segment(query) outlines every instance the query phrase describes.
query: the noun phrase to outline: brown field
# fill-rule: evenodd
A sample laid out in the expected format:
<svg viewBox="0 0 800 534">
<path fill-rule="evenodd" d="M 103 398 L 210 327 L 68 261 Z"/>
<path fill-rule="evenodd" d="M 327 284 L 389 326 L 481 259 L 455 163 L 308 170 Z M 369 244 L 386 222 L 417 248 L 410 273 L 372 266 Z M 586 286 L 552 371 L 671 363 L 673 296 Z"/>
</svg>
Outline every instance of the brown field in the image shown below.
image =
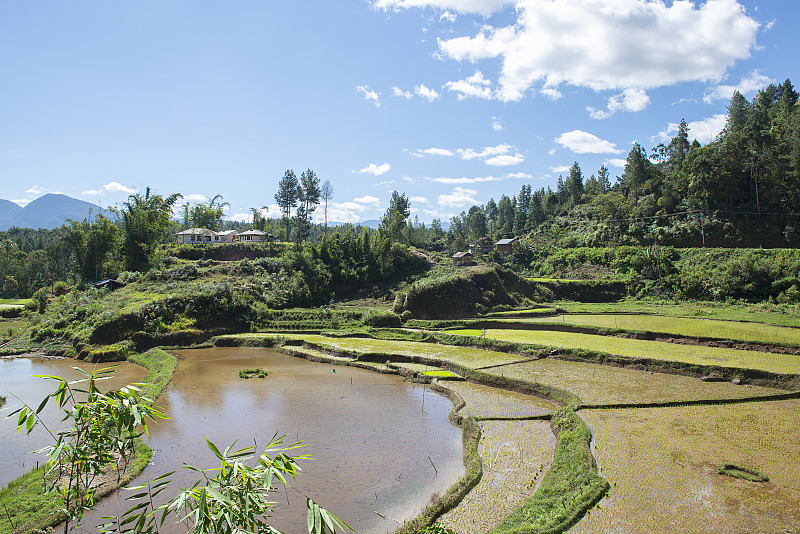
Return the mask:
<svg viewBox="0 0 800 534">
<path fill-rule="evenodd" d="M 558 406 L 546 400 L 533 396 L 501 390 L 490 387 L 468 382 L 446 382 L 444 386 L 454 391 L 466 402 L 466 406 L 460 410 L 460 414 L 464 416 L 485 417 L 489 418 L 496 417 L 526 417 L 547 414 L 558 410 Z"/>
<path fill-rule="evenodd" d="M 580 397 L 584 403 L 597 404 L 662 402 L 694 400 L 738 398 L 785 393 L 785 391 L 755 386 L 740 385 L 724 382 L 704 382 L 696 378 L 620 368 L 588 363 L 567 361 L 550 358 L 488 369 L 484 372 L 550 385 L 571 391 Z"/>
<path fill-rule="evenodd" d="M 612 486 L 609 495 L 586 517 L 568 532 L 573 533 L 613 533 L 742 532 L 795 533 L 800 527 L 800 400 L 718 406 L 582 411 L 581 416 L 592 429 L 595 437 L 594 451 L 602 474 Z M 758 470 L 770 477 L 770 482 L 756 483 L 720 475 L 716 471 L 719 464 L 727 462 Z"/>
</svg>

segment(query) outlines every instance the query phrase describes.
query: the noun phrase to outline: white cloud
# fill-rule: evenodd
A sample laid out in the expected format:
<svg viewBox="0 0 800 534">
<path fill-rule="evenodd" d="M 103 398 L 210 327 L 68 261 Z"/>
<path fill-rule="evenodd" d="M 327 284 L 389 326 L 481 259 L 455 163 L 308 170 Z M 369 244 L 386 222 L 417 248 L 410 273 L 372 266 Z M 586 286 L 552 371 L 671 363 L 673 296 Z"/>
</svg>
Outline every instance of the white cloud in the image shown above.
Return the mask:
<svg viewBox="0 0 800 534">
<path fill-rule="evenodd" d="M 499 58 L 502 64 L 496 97 L 504 101 L 519 101 L 536 83 L 541 83 L 545 94 L 556 97 L 562 84 L 591 88 L 596 91 L 634 89 L 643 90 L 691 81 L 717 81 L 722 79 L 728 69 L 738 61 L 749 57 L 755 48 L 759 23 L 747 15 L 744 6 L 737 0 L 709 0 L 705 2 L 636 0 L 516 0 L 516 23 L 503 27 L 484 26 L 474 35 L 439 40 L 439 55 L 459 61 L 476 61 Z M 501 1 L 413 0 L 376 0 L 377 7 L 437 7 L 485 14 L 502 6 Z"/>
<path fill-rule="evenodd" d="M 605 163 L 609 166 L 615 167 L 622 168 L 626 165 L 626 161 L 625 159 L 617 158 L 610 158 L 605 161 Z"/>
<path fill-rule="evenodd" d="M 411 196 L 410 198 L 409 196 L 409 201 L 414 202 L 416 202 L 424 204 L 428 204 L 431 202 L 426 198 L 428 197 L 416 196 Z"/>
<path fill-rule="evenodd" d="M 36 195 L 41 195 L 44 191 L 44 189 L 39 186 L 32 186 L 32 187 L 26 190 L 25 193 Z"/>
<path fill-rule="evenodd" d="M 555 139 L 555 142 L 575 153 L 581 153 L 605 154 L 607 153 L 618 154 L 623 151 L 618 149 L 614 143 L 601 139 L 590 133 L 579 130 L 574 130 L 569 132 L 565 132 Z"/>
<path fill-rule="evenodd" d="M 548 154 L 551 156 L 555 155 L 555 154 L 557 150 L 556 148 L 553 148 L 548 151 Z"/>
<path fill-rule="evenodd" d="M 569 171 L 571 167 L 570 166 L 562 165 L 563 166 L 558 166 L 550 167 L 550 171 L 556 173 L 562 173 L 569 172 Z"/>
<path fill-rule="evenodd" d="M 366 101 L 373 102 L 376 107 L 380 107 L 380 94 L 375 91 L 370 89 L 368 85 L 361 85 L 356 87 L 356 91 L 361 94 Z"/>
<path fill-rule="evenodd" d="M 253 218 L 252 212 L 238 212 L 240 213 L 235 213 L 230 216 L 231 220 L 241 222 L 252 222 Z"/>
<path fill-rule="evenodd" d="M 396 11 L 400 9 L 406 9 L 414 7 L 431 7 L 443 10 L 452 10 L 459 13 L 475 13 L 487 16 L 508 5 L 513 5 L 513 0 L 373 0 L 372 7 L 380 9 L 387 10 L 391 9 Z"/>
<path fill-rule="evenodd" d="M 32 201 L 32 199 L 26 198 L 22 199 L 11 199 L 11 203 L 12 202 L 22 207 L 24 207 Z"/>
<path fill-rule="evenodd" d="M 386 163 L 379 165 L 373 164 L 375 163 L 370 163 L 368 166 L 359 170 L 359 173 L 371 174 L 375 176 L 379 176 L 384 174 L 390 170 L 391 166 L 390 164 Z"/>
<path fill-rule="evenodd" d="M 83 191 L 82 194 L 87 195 L 94 196 L 103 194 L 105 192 L 102 190 L 91 189 L 89 190 Z"/>
<path fill-rule="evenodd" d="M 457 19 L 457 15 L 454 13 L 450 11 L 445 11 L 440 15 L 439 20 L 440 22 L 445 21 L 450 23 L 454 23 Z"/>
<path fill-rule="evenodd" d="M 484 177 L 469 177 L 451 178 L 447 177 L 427 178 L 427 180 L 437 183 L 454 185 L 455 184 L 472 184 L 477 183 L 501 181 L 502 178 L 491 176 Z"/>
<path fill-rule="evenodd" d="M 409 99 L 413 98 L 412 92 L 408 91 L 404 91 L 395 85 L 392 89 L 394 96 L 405 97 L 403 98 Z"/>
<path fill-rule="evenodd" d="M 504 143 L 493 147 L 485 147 L 479 152 L 478 152 L 471 148 L 463 149 L 458 149 L 456 150 L 462 159 L 467 160 L 488 158 L 500 155 L 507 154 L 514 146 Z"/>
<path fill-rule="evenodd" d="M 418 157 L 422 157 L 426 155 L 432 155 L 445 156 L 447 157 L 456 155 L 453 151 L 447 149 L 432 147 L 433 148 L 421 149 L 417 149 L 413 155 Z"/>
<path fill-rule="evenodd" d="M 774 19 L 773 19 L 765 25 L 762 31 L 765 33 L 771 31 L 778 20 Z"/>
<path fill-rule="evenodd" d="M 427 87 L 423 84 L 414 86 L 414 90 L 415 94 L 421 97 L 427 99 L 430 103 L 437 99 L 439 99 L 439 95 L 436 90 Z"/>
<path fill-rule="evenodd" d="M 621 93 L 611 96 L 607 101 L 607 110 L 598 110 L 591 107 L 586 108 L 592 118 L 597 119 L 605 119 L 613 115 L 619 111 L 636 112 L 643 111 L 650 103 L 650 99 L 646 92 L 640 89 L 627 88 Z"/>
<path fill-rule="evenodd" d="M 362 197 L 354 198 L 353 201 L 360 204 L 371 204 L 376 206 L 379 206 L 381 202 L 379 198 L 370 195 L 366 195 Z"/>
<path fill-rule="evenodd" d="M 210 199 L 204 195 L 198 194 L 187 194 L 183 196 L 182 201 L 187 202 L 204 203 Z"/>
<path fill-rule="evenodd" d="M 495 131 L 502 131 L 504 128 L 502 124 L 501 119 L 497 117 L 491 117 L 492 125 L 492 129 Z"/>
<path fill-rule="evenodd" d="M 720 85 L 707 89 L 703 98 L 704 102 L 710 104 L 717 100 L 730 100 L 735 91 L 739 91 L 743 96 L 757 91 L 764 88 L 770 84 L 775 82 L 775 80 L 766 76 L 762 75 L 756 69 L 741 79 L 738 85 Z"/>
<path fill-rule="evenodd" d="M 457 208 L 477 204 L 479 204 L 475 197 L 477 190 L 463 188 L 461 187 L 456 187 L 451 194 L 447 194 L 439 195 L 438 200 L 438 204 L 441 206 L 447 206 Z"/>
<path fill-rule="evenodd" d="M 563 95 L 558 89 L 552 88 L 543 88 L 538 92 L 547 98 L 553 101 L 560 99 Z"/>
<path fill-rule="evenodd" d="M 691 141 L 695 139 L 702 144 L 706 144 L 715 139 L 725 126 L 727 119 L 727 115 L 723 113 L 714 115 L 701 120 L 688 122 L 688 137 Z M 675 123 L 669 123 L 667 128 L 650 139 L 652 143 L 667 143 L 676 135 L 679 130 L 679 124 Z"/>
<path fill-rule="evenodd" d="M 456 98 L 460 101 L 472 96 L 489 100 L 493 99 L 494 95 L 492 88 L 491 89 L 492 82 L 484 77 L 481 71 L 477 70 L 473 75 L 465 79 L 447 82 L 445 86 L 449 91 L 458 93 Z"/>
<path fill-rule="evenodd" d="M 516 165 L 524 162 L 525 158 L 521 153 L 517 153 L 513 155 L 509 154 L 499 155 L 485 160 L 485 164 L 493 166 L 507 166 Z"/>
<path fill-rule="evenodd" d="M 125 186 L 115 181 L 113 181 L 104 185 L 103 188 L 105 191 L 116 192 L 123 192 L 129 194 L 135 193 L 135 189 Z"/>
<path fill-rule="evenodd" d="M 533 178 L 533 176 L 529 174 L 522 172 L 518 172 L 514 173 L 508 173 L 505 178 L 516 179 L 529 179 Z"/>
</svg>

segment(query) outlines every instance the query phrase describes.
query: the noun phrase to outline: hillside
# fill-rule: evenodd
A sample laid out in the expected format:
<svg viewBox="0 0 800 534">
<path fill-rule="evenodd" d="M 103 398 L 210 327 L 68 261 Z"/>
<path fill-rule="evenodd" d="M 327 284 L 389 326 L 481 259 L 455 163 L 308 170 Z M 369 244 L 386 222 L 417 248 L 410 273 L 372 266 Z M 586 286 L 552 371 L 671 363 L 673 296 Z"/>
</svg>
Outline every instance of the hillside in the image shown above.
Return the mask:
<svg viewBox="0 0 800 534">
<path fill-rule="evenodd" d="M 93 204 L 61 194 L 49 193 L 31 202 L 22 208 L 12 202 L 5 200 L 0 200 L 0 230 L 6 230 L 13 227 L 39 229 L 51 229 L 59 227 L 68 219 L 81 220 L 91 216 L 95 216 L 100 213 L 107 214 L 107 211 Z"/>
</svg>

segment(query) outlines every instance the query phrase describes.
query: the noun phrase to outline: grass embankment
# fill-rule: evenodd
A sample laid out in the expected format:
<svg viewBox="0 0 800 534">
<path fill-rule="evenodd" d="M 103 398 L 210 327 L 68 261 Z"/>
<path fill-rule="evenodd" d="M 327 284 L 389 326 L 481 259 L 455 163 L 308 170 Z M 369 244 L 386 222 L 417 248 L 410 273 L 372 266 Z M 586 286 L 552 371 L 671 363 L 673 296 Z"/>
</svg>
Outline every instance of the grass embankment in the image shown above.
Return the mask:
<svg viewBox="0 0 800 534">
<path fill-rule="evenodd" d="M 782 327 L 751 322 L 730 321 L 726 320 L 682 317 L 672 317 L 644 314 L 567 314 L 556 317 L 508 319 L 509 324 L 520 323 L 541 325 L 542 327 L 566 325 L 584 327 L 594 327 L 603 330 L 664 334 L 690 338 L 736 341 L 740 342 L 794 346 L 800 346 L 800 328 Z"/>
<path fill-rule="evenodd" d="M 64 518 L 63 514 L 51 511 L 63 508 L 64 502 L 58 490 L 47 491 L 44 479 L 46 467 L 42 467 L 22 475 L 0 491 L 0 509 L 4 510 L 0 517 L 0 534 L 32 534 L 62 522 Z M 127 360 L 149 369 L 144 381 L 154 386 L 144 393 L 155 400 L 166 387 L 177 365 L 177 358 L 160 349 L 152 349 L 146 353 L 130 355 Z M 96 493 L 95 499 L 103 498 L 127 484 L 143 471 L 152 458 L 152 451 L 141 439 L 135 442 L 135 456 L 118 482 L 101 487 Z"/>
<path fill-rule="evenodd" d="M 572 408 L 567 407 L 553 416 L 551 426 L 557 437 L 556 449 L 551 467 L 543 478 L 538 489 L 530 499 L 490 533 L 497 534 L 553 534 L 562 532 L 574 524 L 605 495 L 609 488 L 608 482 L 597 474 L 597 466 L 591 451 L 591 433 L 588 427 L 575 413 Z"/>
<path fill-rule="evenodd" d="M 758 370 L 773 373 L 792 375 L 800 374 L 800 356 L 692 345 L 676 344 L 645 340 L 621 338 L 607 336 L 545 330 L 529 331 L 494 329 L 486 329 L 486 338 L 522 344 L 534 344 L 572 350 L 587 350 L 628 357 L 664 361 L 680 362 L 685 364 Z M 447 333 L 459 334 L 458 329 Z M 467 335 L 473 335 L 474 331 L 468 331 Z"/>
</svg>

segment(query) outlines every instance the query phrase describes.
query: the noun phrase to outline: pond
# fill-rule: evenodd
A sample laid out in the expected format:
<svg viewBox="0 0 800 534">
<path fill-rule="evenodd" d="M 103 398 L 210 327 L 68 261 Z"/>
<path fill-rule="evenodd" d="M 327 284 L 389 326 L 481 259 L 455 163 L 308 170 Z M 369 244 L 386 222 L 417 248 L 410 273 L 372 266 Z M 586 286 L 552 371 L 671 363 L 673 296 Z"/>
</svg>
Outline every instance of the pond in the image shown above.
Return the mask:
<svg viewBox="0 0 800 534">
<path fill-rule="evenodd" d="M 217 348 L 176 351 L 180 361 L 174 379 L 159 401 L 172 419 L 152 425 L 149 443 L 156 451 L 153 463 L 134 483 L 141 483 L 188 463 L 202 468 L 216 465 L 203 437 L 208 437 L 222 449 L 237 439 L 240 447 L 256 444 L 263 448 L 275 432 L 286 434 L 288 444 L 300 439 L 308 446 L 299 452 L 313 455 L 313 460 L 301 462 L 303 472 L 290 484 L 295 490 L 274 494 L 279 504 L 270 523 L 283 532 L 305 532 L 305 499 L 299 492 L 308 495 L 361 533 L 394 531 L 400 522 L 416 517 L 434 493 L 442 493 L 463 474 L 461 431 L 446 419 L 453 403 L 425 386 L 404 382 L 400 377 L 369 372 L 361 369 L 310 362 L 265 349 Z M 87 532 L 104 516 L 114 515 L 127 504 L 113 497 L 100 504 L 86 520 Z M 268 378 L 239 379 L 238 370 L 261 367 L 269 372 Z M 182 476 L 180 483 L 192 483 L 195 478 Z"/>
<path fill-rule="evenodd" d="M 99 365 L 70 359 L 49 359 L 17 357 L 10 359 L 0 359 L 0 395 L 8 398 L 4 408 L 11 408 L 19 405 L 23 402 L 36 408 L 43 398 L 56 389 L 57 382 L 39 378 L 33 378 L 33 375 L 57 375 L 73 381 L 83 377 L 74 367 L 78 367 L 87 372 L 113 365 L 117 366 L 113 377 L 102 381 L 97 386 L 104 390 L 118 389 L 134 382 L 141 382 L 146 374 L 146 370 L 138 365 L 126 362 Z M 53 443 L 52 439 L 45 429 L 40 425 L 27 437 L 24 432 L 17 436 L 16 427 L 16 420 L 5 419 L 5 412 L 0 417 L 0 487 L 4 487 L 11 481 L 36 466 L 37 462 L 44 463 L 47 458 L 45 454 L 31 454 L 31 451 L 40 449 Z M 64 415 L 52 401 L 42 413 L 43 420 L 48 426 L 57 425 Z"/>
</svg>

